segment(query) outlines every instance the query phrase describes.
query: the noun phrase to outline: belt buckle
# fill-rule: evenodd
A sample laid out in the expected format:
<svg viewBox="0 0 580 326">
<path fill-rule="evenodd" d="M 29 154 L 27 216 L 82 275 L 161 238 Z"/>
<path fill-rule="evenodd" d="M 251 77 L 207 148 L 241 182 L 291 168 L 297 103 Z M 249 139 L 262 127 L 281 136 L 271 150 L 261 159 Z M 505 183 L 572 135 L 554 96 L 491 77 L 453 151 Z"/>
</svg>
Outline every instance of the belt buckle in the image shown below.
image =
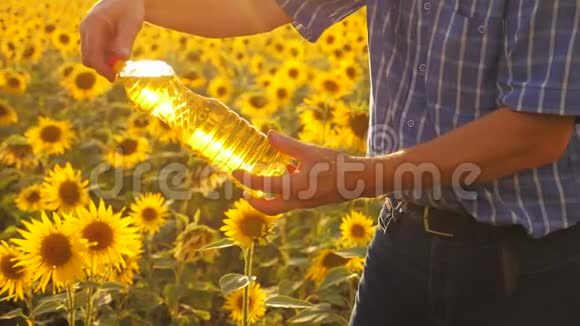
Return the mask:
<svg viewBox="0 0 580 326">
<path fill-rule="evenodd" d="M 424 229 L 426 232 L 440 236 L 447 237 L 454 237 L 454 234 L 437 231 L 430 228 L 429 218 L 430 214 L 430 205 L 429 207 L 428 205 L 424 207 L 423 219 Z"/>
</svg>

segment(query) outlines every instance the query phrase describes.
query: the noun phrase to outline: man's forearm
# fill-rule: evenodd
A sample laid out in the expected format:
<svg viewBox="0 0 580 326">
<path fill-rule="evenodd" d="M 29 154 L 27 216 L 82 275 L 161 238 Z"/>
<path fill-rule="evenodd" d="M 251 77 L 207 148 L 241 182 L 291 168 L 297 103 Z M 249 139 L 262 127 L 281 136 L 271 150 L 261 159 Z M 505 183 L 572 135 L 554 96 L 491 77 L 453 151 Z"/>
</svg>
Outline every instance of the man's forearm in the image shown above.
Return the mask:
<svg viewBox="0 0 580 326">
<path fill-rule="evenodd" d="M 216 38 L 249 35 L 266 32 L 292 21 L 278 5 L 275 0 L 249 0 L 245 1 L 235 0 L 145 0 L 145 20 L 153 24 L 199 36 Z"/>
<path fill-rule="evenodd" d="M 519 113 L 506 108 L 497 111 L 426 143 L 385 156 L 367 159 L 366 163 L 369 168 L 365 172 L 366 183 L 371 186 L 368 195 L 376 194 L 376 183 L 381 182 L 385 193 L 397 190 L 410 190 L 417 187 L 416 176 L 421 176 L 419 186 L 428 188 L 439 182 L 441 186 L 454 186 L 454 175 L 465 162 L 480 172 L 474 183 L 486 183 L 522 170 L 538 167 L 558 160 L 568 145 L 573 129 L 574 121 L 573 117 L 565 117 Z M 384 177 L 376 173 L 379 168 Z"/>
</svg>

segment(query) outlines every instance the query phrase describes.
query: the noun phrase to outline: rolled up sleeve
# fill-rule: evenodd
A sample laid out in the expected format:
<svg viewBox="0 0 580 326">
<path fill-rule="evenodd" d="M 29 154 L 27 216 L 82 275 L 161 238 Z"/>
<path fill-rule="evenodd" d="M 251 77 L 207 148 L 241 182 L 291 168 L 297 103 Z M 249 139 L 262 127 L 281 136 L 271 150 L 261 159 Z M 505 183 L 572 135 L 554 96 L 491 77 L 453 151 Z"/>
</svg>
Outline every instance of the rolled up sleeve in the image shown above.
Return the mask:
<svg viewBox="0 0 580 326">
<path fill-rule="evenodd" d="M 365 0 L 276 0 L 281 7 L 293 20 L 293 25 L 300 34 L 306 39 L 311 42 L 315 42 L 326 29 L 335 23 L 340 21 L 360 8 L 365 4 Z"/>
<path fill-rule="evenodd" d="M 499 97 L 498 104 L 522 112 L 550 114 L 576 117 L 580 117 L 580 73 L 575 72 L 580 62 L 580 3 L 575 0 L 534 1 L 520 0 L 510 2 L 505 18 L 505 44 L 504 51 L 500 59 L 498 78 Z"/>
</svg>

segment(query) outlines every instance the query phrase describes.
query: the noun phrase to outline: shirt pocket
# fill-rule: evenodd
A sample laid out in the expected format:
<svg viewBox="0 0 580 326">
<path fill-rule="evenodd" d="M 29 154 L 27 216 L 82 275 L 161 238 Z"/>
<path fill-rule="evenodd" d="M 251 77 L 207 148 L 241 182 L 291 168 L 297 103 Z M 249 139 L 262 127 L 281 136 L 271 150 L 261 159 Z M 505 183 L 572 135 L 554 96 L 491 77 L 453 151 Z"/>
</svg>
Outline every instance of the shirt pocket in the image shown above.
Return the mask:
<svg viewBox="0 0 580 326">
<path fill-rule="evenodd" d="M 443 3 L 433 14 L 430 44 L 425 77 L 428 106 L 439 111 L 436 116 L 442 126 L 452 127 L 472 120 L 483 114 L 496 108 L 497 88 L 496 84 L 499 60 L 503 50 L 504 19 L 500 16 L 494 14 L 486 15 L 467 15 L 453 6 Z"/>
</svg>

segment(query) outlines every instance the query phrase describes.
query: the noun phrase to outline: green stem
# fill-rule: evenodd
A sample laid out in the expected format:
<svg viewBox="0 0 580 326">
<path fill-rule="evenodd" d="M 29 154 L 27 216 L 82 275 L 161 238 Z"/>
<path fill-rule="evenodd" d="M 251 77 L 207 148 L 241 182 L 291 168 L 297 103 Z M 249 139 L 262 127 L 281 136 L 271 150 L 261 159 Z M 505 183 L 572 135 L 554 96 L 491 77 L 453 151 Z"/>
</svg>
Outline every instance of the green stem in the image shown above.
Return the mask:
<svg viewBox="0 0 580 326">
<path fill-rule="evenodd" d="M 249 294 L 252 279 L 252 264 L 254 248 L 254 243 L 252 242 L 249 249 L 245 251 L 245 255 L 244 259 L 245 263 L 244 272 L 245 276 L 248 277 L 249 283 L 244 289 L 243 296 L 243 326 L 249 326 L 249 305 L 250 301 Z"/>
<path fill-rule="evenodd" d="M 69 311 L 68 318 L 68 322 L 69 326 L 74 326 L 75 324 L 76 318 L 75 297 L 74 288 L 74 284 L 72 283 L 68 283 L 66 287 L 67 299 L 68 307 Z"/>
<path fill-rule="evenodd" d="M 91 266 L 90 266 L 88 279 L 90 284 L 89 285 L 87 289 L 87 303 L 85 321 L 85 326 L 89 326 L 92 324 L 93 310 L 93 302 L 94 288 L 92 284 L 94 280 L 94 276 L 93 271 L 94 267 L 94 263 L 95 262 L 91 261 Z"/>
</svg>

